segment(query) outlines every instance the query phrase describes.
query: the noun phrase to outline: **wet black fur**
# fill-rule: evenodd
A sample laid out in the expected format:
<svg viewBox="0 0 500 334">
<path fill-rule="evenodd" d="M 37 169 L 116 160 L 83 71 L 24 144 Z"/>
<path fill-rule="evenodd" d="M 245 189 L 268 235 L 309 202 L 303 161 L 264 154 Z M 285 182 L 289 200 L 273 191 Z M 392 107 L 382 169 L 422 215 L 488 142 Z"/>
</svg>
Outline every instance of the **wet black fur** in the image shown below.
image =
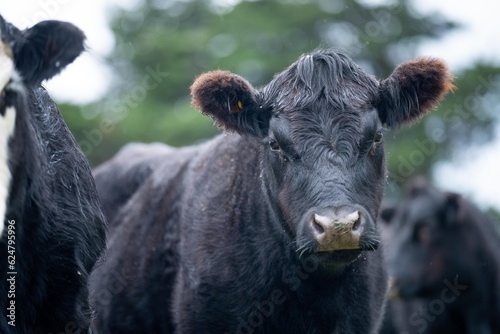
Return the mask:
<svg viewBox="0 0 500 334">
<path fill-rule="evenodd" d="M 335 333 L 377 333 L 387 284 L 381 251 L 376 250 L 378 239 L 375 222 L 385 181 L 385 160 L 382 144 L 374 139 L 383 126 L 379 118 L 381 102 L 379 81 L 365 73 L 345 55 L 329 50 L 320 50 L 301 58 L 260 90 L 256 90 L 243 79 L 229 72 L 215 71 L 200 76 L 192 86 L 193 104 L 231 134 L 220 135 L 207 143 L 158 155 L 152 147 L 150 156 L 131 164 L 121 153 L 95 172 L 105 207 L 114 226 L 109 238 L 107 257 L 92 275 L 92 298 L 98 317 L 96 328 L 98 333 Z M 315 211 L 347 204 L 359 210 L 366 224 L 361 251 L 343 251 L 327 254 L 316 253 L 317 246 L 306 226 Z M 264 304 L 269 306 L 260 324 L 254 313 Z M 140 179 L 140 183 L 129 187 L 124 185 Z M 111 176 L 118 170 L 121 180 Z"/>
<path fill-rule="evenodd" d="M 9 161 L 12 178 L 8 204 L 4 225 L 10 220 L 15 220 L 16 319 L 14 328 L 7 324 L 6 310 L 9 302 L 7 295 L 7 246 L 7 227 L 0 239 L 0 308 L 2 312 L 0 319 L 0 333 L 86 333 L 92 318 L 89 304 L 87 283 L 90 272 L 104 247 L 105 223 L 89 165 L 55 105 L 39 82 L 58 73 L 68 64 L 72 62 L 83 49 L 83 33 L 71 24 L 59 22 L 44 22 L 22 33 L 0 17 L 1 40 L 12 48 L 15 66 L 21 78 L 19 82 L 13 79 L 4 91 L 2 107 L 15 106 L 17 112 L 14 136 L 9 141 Z M 38 49 L 50 46 L 58 51 L 42 51 Z M 33 44 L 30 39 L 37 40 Z"/>
</svg>

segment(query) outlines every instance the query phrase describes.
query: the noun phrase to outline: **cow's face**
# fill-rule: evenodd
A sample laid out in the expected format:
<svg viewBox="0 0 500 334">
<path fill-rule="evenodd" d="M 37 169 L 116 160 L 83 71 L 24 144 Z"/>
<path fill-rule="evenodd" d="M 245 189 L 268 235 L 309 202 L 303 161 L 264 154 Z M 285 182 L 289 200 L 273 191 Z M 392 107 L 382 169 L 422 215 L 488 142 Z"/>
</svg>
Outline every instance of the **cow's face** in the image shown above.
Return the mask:
<svg viewBox="0 0 500 334">
<path fill-rule="evenodd" d="M 236 131 L 260 141 L 262 145 L 262 174 L 263 186 L 281 217 L 283 225 L 295 242 L 299 254 L 314 252 L 332 262 L 353 260 L 363 250 L 374 250 L 378 244 L 375 220 L 380 204 L 385 178 L 385 162 L 383 146 L 383 125 L 394 126 L 411 122 L 434 107 L 452 86 L 445 66 L 440 60 L 420 59 L 402 65 L 387 79 L 381 82 L 366 74 L 346 56 L 330 51 L 318 51 L 301 58 L 260 90 L 255 90 L 242 78 L 228 72 L 209 72 L 199 77 L 192 86 L 193 103 L 224 129 Z"/>
<path fill-rule="evenodd" d="M 474 249 L 478 239 L 469 227 L 472 219 L 468 215 L 465 202 L 459 195 L 452 193 L 441 193 L 420 180 L 411 186 L 405 199 L 397 209 L 386 209 L 382 211 L 384 227 L 388 230 L 386 237 L 389 272 L 393 279 L 393 292 L 403 298 L 410 298 L 432 296 L 439 296 L 448 283 L 452 283 L 458 278 L 459 284 L 467 284 L 470 274 L 476 275 L 475 270 L 469 270 L 476 265 L 477 259 Z"/>
<path fill-rule="evenodd" d="M 73 61 L 83 50 L 84 34 L 71 24 L 57 21 L 44 21 L 27 30 L 21 32 L 7 22 L 0 16 L 0 237 L 4 227 L 4 220 L 9 219 L 6 215 L 11 204 L 20 197 L 22 191 L 26 191 L 26 185 L 19 185 L 16 189 L 13 181 L 19 172 L 27 169 L 37 157 L 32 136 L 32 114 L 38 111 L 35 107 L 30 109 L 29 98 L 30 90 L 43 80 L 51 77 L 60 72 L 65 66 Z"/>
</svg>

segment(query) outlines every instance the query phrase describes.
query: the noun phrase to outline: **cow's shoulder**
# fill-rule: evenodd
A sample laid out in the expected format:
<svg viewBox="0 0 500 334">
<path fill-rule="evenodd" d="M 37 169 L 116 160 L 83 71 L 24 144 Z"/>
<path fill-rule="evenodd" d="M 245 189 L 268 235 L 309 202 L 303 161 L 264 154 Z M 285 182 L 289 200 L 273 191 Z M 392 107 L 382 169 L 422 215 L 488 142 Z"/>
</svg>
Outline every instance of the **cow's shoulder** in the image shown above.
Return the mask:
<svg viewBox="0 0 500 334">
<path fill-rule="evenodd" d="M 241 182 L 236 179 L 250 179 L 255 175 L 259 175 L 261 170 L 259 149 L 260 143 L 247 137 L 232 133 L 226 133 L 216 137 L 200 146 L 196 155 L 190 165 L 189 171 L 190 183 L 194 186 L 198 186 L 200 183 L 209 185 L 212 187 L 230 187 L 233 182 Z M 236 189 L 226 189 L 226 191 Z M 257 185 L 254 182 L 253 186 Z"/>
</svg>

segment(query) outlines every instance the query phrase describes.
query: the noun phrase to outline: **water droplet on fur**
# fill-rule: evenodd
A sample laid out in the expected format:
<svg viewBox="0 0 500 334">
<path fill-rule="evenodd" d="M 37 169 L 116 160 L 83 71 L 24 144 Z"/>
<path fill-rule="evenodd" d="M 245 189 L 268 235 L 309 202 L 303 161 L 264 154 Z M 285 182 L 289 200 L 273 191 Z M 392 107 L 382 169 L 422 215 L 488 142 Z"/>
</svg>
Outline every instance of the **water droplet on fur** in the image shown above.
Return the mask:
<svg viewBox="0 0 500 334">
<path fill-rule="evenodd" d="M 55 63 L 55 67 L 60 67 L 61 63 L 60 65 L 60 61 L 56 61 Z"/>
</svg>

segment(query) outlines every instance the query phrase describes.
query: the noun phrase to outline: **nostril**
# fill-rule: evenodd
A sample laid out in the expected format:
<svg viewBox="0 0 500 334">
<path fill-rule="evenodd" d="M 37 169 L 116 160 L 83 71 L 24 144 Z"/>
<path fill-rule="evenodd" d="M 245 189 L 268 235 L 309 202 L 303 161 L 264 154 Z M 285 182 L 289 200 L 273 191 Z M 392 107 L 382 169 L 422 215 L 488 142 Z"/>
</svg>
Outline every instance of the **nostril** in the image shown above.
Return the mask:
<svg viewBox="0 0 500 334">
<path fill-rule="evenodd" d="M 361 224 L 361 219 L 359 211 L 355 211 L 345 216 L 345 221 L 352 223 L 351 231 L 357 231 L 359 228 Z"/>
<path fill-rule="evenodd" d="M 325 232 L 323 226 L 319 223 L 317 223 L 319 222 L 315 220 L 317 219 L 313 219 L 312 225 L 315 231 L 320 235 L 324 233 Z"/>
<path fill-rule="evenodd" d="M 361 220 L 359 217 L 354 223 L 352 226 L 352 231 L 357 231 L 361 224 Z"/>
<path fill-rule="evenodd" d="M 319 235 L 321 235 L 325 233 L 325 229 L 329 229 L 330 224 L 331 226 L 332 218 L 331 218 L 317 214 L 314 214 L 312 221 L 312 227 L 315 232 Z"/>
</svg>

